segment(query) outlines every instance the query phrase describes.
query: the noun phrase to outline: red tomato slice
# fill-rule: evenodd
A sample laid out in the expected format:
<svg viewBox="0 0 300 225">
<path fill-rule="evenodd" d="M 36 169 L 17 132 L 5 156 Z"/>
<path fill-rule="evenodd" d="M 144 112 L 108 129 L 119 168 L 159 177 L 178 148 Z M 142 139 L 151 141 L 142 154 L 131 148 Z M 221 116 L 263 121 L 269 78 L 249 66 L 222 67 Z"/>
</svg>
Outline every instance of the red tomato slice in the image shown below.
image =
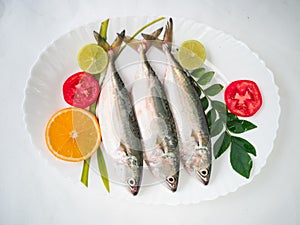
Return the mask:
<svg viewBox="0 0 300 225">
<path fill-rule="evenodd" d="M 99 95 L 100 91 L 99 83 L 98 82 L 92 75 L 84 72 L 78 72 L 69 77 L 64 83 L 63 86 L 63 95 L 66 102 L 71 105 L 77 107 L 81 108 L 85 108 L 92 104 L 94 102 L 95 102 Z"/>
<path fill-rule="evenodd" d="M 256 83 L 252 81 L 248 80 L 238 80 L 228 84 L 230 85 L 226 88 L 224 98 L 225 98 L 225 102 L 230 112 L 231 112 L 236 115 L 244 117 L 249 117 L 255 114 L 260 108 L 262 104 L 262 98 L 261 93 Z"/>
</svg>

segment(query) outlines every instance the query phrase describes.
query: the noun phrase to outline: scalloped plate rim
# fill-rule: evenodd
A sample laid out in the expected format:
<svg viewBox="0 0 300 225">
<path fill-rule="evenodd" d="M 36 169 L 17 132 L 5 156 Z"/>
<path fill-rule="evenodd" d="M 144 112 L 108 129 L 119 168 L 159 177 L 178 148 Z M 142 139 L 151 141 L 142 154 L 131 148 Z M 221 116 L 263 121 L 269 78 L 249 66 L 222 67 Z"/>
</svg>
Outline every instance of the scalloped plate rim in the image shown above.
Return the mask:
<svg viewBox="0 0 300 225">
<path fill-rule="evenodd" d="M 279 89 L 275 81 L 274 76 L 271 70 L 267 67 L 265 62 L 260 58 L 258 54 L 254 52 L 243 42 L 239 40 L 219 29 L 216 29 L 204 23 L 198 22 L 192 19 L 188 19 L 180 17 L 181 20 L 183 20 L 203 25 L 215 31 L 221 32 L 221 34 L 226 36 L 232 39 L 252 53 L 256 58 L 268 72 L 268 73 L 272 79 L 272 84 L 274 84 L 276 95 L 276 101 L 278 102 L 277 109 L 278 111 L 276 125 L 276 129 L 272 137 L 273 141 L 272 142 L 271 147 L 265 156 L 265 159 L 262 164 L 256 172 L 250 176 L 250 178 L 246 180 L 246 182 L 232 190 L 226 192 L 207 199 L 194 200 L 189 202 L 185 201 L 174 203 L 169 204 L 167 201 L 163 203 L 150 201 L 151 202 L 134 201 L 140 203 L 146 204 L 161 205 L 178 205 L 182 204 L 185 205 L 192 204 L 196 204 L 202 201 L 214 200 L 215 199 L 222 196 L 226 196 L 227 194 L 232 193 L 236 191 L 241 187 L 251 182 L 254 178 L 254 177 L 260 173 L 262 168 L 266 165 L 267 160 L 274 147 L 274 142 L 278 133 L 279 125 L 280 113 L 281 115 L 280 100 Z M 30 140 L 36 149 L 40 150 L 40 151 L 37 151 L 40 157 L 42 154 L 40 148 L 34 143 L 32 134 L 30 129 L 32 129 L 28 123 L 29 117 L 26 106 L 27 98 L 27 92 L 30 87 L 30 81 L 35 77 L 32 75 L 32 71 L 41 59 L 42 55 L 50 48 L 55 45 L 55 42 L 67 36 L 70 32 L 79 30 L 92 25 L 96 23 L 100 23 L 98 19 L 96 21 L 90 22 L 71 29 L 67 32 L 61 35 L 56 39 L 52 41 L 42 49 L 40 54 L 35 60 L 30 70 L 30 75 L 26 82 L 25 93 L 23 101 L 23 119 L 25 123 L 26 130 L 28 130 Z M 110 19 L 114 19 L 137 18 L 150 18 L 147 16 L 131 16 L 129 17 L 115 17 Z M 117 195 L 113 195 L 119 199 L 131 200 Z M 50 159 L 43 160 L 48 164 Z M 177 20 L 177 17 L 172 17 Z M 155 16 L 151 16 L 152 19 Z M 70 176 L 68 180 L 71 180 Z M 78 181 L 80 183 L 79 178 Z"/>
</svg>

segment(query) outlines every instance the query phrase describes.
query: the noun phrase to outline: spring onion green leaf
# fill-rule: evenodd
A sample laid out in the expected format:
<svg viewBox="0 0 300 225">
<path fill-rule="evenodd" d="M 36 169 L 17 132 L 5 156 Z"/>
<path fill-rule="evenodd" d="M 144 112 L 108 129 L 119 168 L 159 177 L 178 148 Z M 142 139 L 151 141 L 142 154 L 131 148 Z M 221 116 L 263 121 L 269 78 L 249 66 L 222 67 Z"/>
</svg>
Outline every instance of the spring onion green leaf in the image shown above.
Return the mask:
<svg viewBox="0 0 300 225">
<path fill-rule="evenodd" d="M 97 152 L 97 159 L 99 171 L 100 172 L 102 181 L 107 191 L 110 192 L 110 187 L 109 183 L 108 174 L 104 158 L 102 151 L 102 150 L 100 147 Z"/>
</svg>

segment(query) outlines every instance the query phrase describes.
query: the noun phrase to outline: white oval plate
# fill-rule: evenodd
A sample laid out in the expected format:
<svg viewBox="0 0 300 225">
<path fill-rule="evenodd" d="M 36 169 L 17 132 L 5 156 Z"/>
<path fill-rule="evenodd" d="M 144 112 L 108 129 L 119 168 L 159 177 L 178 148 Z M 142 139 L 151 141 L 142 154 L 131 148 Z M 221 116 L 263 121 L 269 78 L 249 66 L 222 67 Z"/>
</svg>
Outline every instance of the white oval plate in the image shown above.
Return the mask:
<svg viewBox="0 0 300 225">
<path fill-rule="evenodd" d="M 218 159 L 214 160 L 211 180 L 208 186 L 204 186 L 195 179 L 189 176 L 182 169 L 177 193 L 172 193 L 160 184 L 154 183 L 147 169 L 145 171 L 143 183 L 146 184 L 142 187 L 138 196 L 134 197 L 121 185 L 111 181 L 111 191 L 110 196 L 125 199 L 131 201 L 152 204 L 165 204 L 172 205 L 196 203 L 205 200 L 211 200 L 235 191 L 240 187 L 252 181 L 266 163 L 267 158 L 272 150 L 277 131 L 280 112 L 278 89 L 275 83 L 272 72 L 265 66 L 264 62 L 243 43 L 235 39 L 231 36 L 201 23 L 186 19 L 174 18 L 174 43 L 179 44 L 188 39 L 197 39 L 203 43 L 207 51 L 207 66 L 217 72 L 216 77 L 218 81 L 226 85 L 230 81 L 241 79 L 247 79 L 254 80 L 260 88 L 263 96 L 263 105 L 259 112 L 249 120 L 258 126 L 258 128 L 241 135 L 251 142 L 256 148 L 258 157 L 253 157 L 253 166 L 250 178 L 246 179 L 239 175 L 231 168 L 228 151 Z M 63 101 L 62 90 L 62 85 L 68 76 L 80 70 L 77 64 L 77 52 L 84 45 L 88 43 L 95 43 L 92 32 L 99 29 L 100 22 L 99 21 L 79 27 L 67 33 L 49 45 L 40 55 L 32 68 L 30 77 L 26 86 L 24 105 L 25 121 L 33 143 L 37 147 L 37 151 L 45 162 L 55 167 L 68 178 L 80 184 L 82 163 L 69 163 L 56 159 L 47 149 L 44 139 L 44 132 L 45 126 L 50 116 L 60 109 L 69 106 Z M 115 38 L 115 33 L 125 29 L 127 34 L 132 34 L 138 29 L 156 18 L 146 17 L 126 17 L 110 19 L 108 34 L 109 43 Z M 105 194 L 106 192 L 100 181 L 94 159 L 92 159 L 92 169 L 89 179 L 90 183 L 89 190 L 99 194 Z M 166 20 L 163 20 L 143 32 L 148 33 L 166 24 Z M 109 174 L 113 175 L 112 167 L 108 164 Z M 121 54 L 129 54 L 130 50 Z"/>
</svg>

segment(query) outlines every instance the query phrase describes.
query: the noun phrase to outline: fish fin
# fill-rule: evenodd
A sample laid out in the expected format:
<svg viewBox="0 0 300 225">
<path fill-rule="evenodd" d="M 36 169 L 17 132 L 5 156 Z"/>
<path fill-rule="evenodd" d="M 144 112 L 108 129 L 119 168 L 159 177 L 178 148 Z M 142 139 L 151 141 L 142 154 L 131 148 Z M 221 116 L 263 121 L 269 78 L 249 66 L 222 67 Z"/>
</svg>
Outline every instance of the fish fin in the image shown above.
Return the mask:
<svg viewBox="0 0 300 225">
<path fill-rule="evenodd" d="M 120 143 L 119 149 L 123 152 L 124 152 L 127 157 L 128 155 L 127 148 L 125 144 L 121 143 L 123 142 L 121 140 Z"/>
<path fill-rule="evenodd" d="M 161 149 L 163 153 L 167 153 L 165 149 L 166 149 L 166 144 L 165 140 L 158 136 L 156 142 L 159 147 L 159 149 Z"/>
<path fill-rule="evenodd" d="M 199 146 L 199 138 L 195 130 L 193 129 L 191 133 L 191 137 L 193 137 L 195 142 L 196 142 L 197 146 Z"/>
<path fill-rule="evenodd" d="M 168 47 L 170 51 L 172 49 L 173 33 L 173 22 L 172 18 L 170 18 L 166 25 L 165 30 L 163 41 Z"/>
<path fill-rule="evenodd" d="M 93 33 L 96 40 L 98 44 L 99 45 L 105 49 L 107 52 L 111 47 L 108 43 L 98 32 L 94 31 Z"/>
</svg>

